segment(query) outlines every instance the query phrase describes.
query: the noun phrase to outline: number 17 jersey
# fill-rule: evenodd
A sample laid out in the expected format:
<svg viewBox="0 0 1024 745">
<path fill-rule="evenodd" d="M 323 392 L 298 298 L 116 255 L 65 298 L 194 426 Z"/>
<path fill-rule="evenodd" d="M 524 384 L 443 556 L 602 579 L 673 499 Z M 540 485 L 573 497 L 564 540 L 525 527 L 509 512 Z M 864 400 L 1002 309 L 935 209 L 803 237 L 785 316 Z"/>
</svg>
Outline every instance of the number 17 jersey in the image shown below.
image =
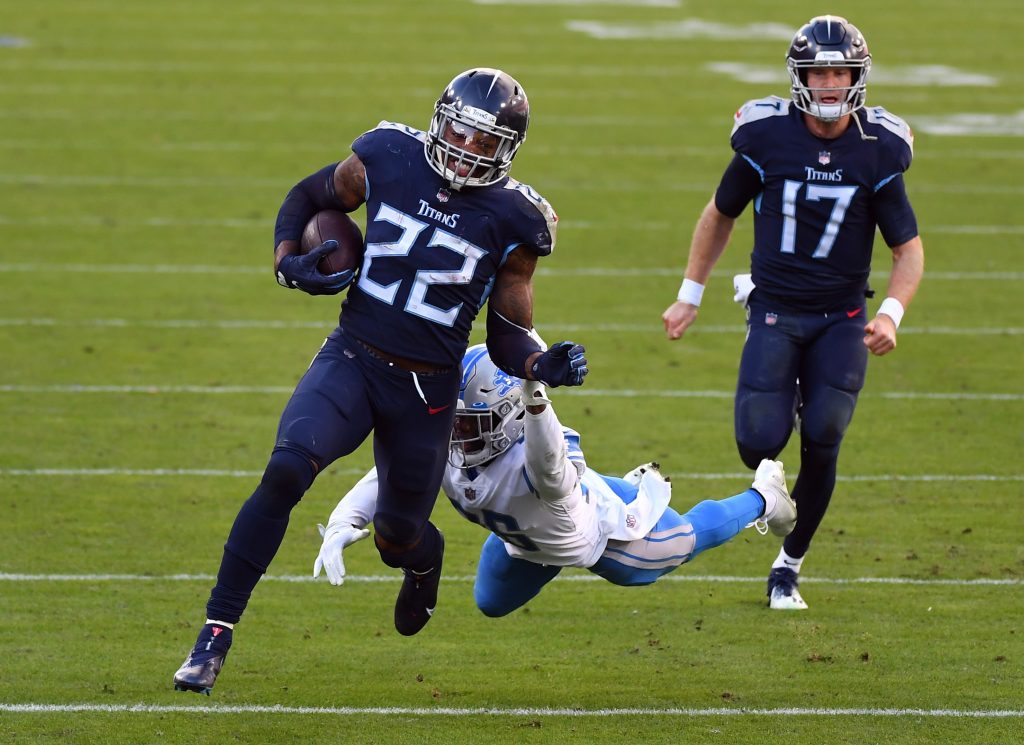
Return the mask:
<svg viewBox="0 0 1024 745">
<path fill-rule="evenodd" d="M 747 102 L 736 114 L 731 143 L 736 155 L 715 196 L 716 204 L 724 214 L 735 218 L 752 199 L 754 203 L 754 245 L 751 261 L 753 280 L 759 292 L 779 304 L 804 311 L 824 312 L 862 304 L 869 276 L 874 235 L 877 225 L 890 248 L 902 244 L 917 235 L 916 219 L 905 192 L 902 175 L 911 166 L 913 135 L 905 122 L 880 107 L 861 109 L 844 133 L 835 139 L 816 138 L 806 126 L 803 114 L 788 101 L 774 96 Z"/>
</svg>

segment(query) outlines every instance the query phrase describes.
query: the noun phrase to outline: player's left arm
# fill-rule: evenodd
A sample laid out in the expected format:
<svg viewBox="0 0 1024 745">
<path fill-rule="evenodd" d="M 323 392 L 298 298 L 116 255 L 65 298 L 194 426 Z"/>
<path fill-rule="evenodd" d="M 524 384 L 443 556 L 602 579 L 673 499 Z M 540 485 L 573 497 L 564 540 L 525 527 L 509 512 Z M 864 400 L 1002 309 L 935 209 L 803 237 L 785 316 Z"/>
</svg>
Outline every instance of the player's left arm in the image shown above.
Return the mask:
<svg viewBox="0 0 1024 745">
<path fill-rule="evenodd" d="M 496 274 L 493 291 L 488 301 L 487 324 L 487 345 L 489 354 L 496 365 L 508 374 L 527 380 L 538 380 L 552 387 L 563 385 L 581 385 L 588 371 L 584 346 L 566 341 L 560 342 L 544 350 L 530 332 L 533 325 L 533 294 L 532 279 L 538 258 L 528 247 L 520 246 L 510 253 L 505 263 Z"/>
<path fill-rule="evenodd" d="M 573 494 L 582 473 L 568 455 L 568 448 L 561 425 L 553 409 L 542 384 L 537 381 L 525 381 L 523 385 L 523 397 L 527 412 L 524 419 L 525 470 L 530 483 L 538 496 L 547 501 L 562 499 Z"/>
<path fill-rule="evenodd" d="M 873 354 L 880 356 L 892 351 L 896 346 L 897 329 L 905 310 L 909 305 L 915 295 L 923 275 L 924 267 L 924 248 L 920 236 L 916 236 L 892 248 L 893 264 L 886 298 L 881 305 L 877 314 L 865 327 L 864 343 Z"/>
</svg>

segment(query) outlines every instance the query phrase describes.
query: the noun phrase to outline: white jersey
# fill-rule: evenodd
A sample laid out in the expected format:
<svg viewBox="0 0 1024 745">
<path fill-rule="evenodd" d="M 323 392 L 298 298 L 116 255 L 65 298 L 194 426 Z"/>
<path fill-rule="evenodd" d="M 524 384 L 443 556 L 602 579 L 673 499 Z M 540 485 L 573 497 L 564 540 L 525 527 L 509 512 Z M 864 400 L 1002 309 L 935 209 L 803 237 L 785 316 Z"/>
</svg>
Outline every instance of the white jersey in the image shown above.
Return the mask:
<svg viewBox="0 0 1024 745">
<path fill-rule="evenodd" d="M 576 431 L 561 426 L 550 405 L 540 415 L 526 414 L 522 438 L 484 467 L 464 469 L 448 465 L 442 483 L 443 490 L 460 514 L 493 532 L 502 540 L 509 555 L 536 563 L 587 568 L 596 564 L 610 539 L 629 541 L 644 537 L 659 519 L 671 499 L 670 484 L 648 472 L 637 485 L 602 475 L 587 468 Z M 332 514 L 330 524 L 344 523 L 364 528 L 372 519 L 376 498 L 376 472 L 374 468 L 350 491 Z M 627 504 L 622 499 L 635 493 L 637 497 Z"/>
</svg>

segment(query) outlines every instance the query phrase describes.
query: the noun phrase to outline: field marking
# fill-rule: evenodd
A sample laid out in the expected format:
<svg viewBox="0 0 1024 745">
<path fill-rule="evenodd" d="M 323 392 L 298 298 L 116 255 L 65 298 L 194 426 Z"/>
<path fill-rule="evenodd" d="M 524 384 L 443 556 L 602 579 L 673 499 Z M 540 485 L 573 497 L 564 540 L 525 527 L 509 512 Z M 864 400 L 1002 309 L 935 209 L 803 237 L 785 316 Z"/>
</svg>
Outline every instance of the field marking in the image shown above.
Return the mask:
<svg viewBox="0 0 1024 745">
<path fill-rule="evenodd" d="M 73 384 L 53 385 L 29 385 L 5 384 L 0 386 L 0 393 L 30 394 L 47 393 L 70 394 L 137 394 L 252 395 L 266 395 L 289 394 L 294 391 L 294 386 L 250 386 L 236 385 L 214 386 L 186 385 L 98 385 Z M 659 390 L 617 389 L 567 389 L 560 392 L 561 396 L 597 398 L 662 398 L 733 399 L 735 391 L 668 389 Z M 1024 393 L 983 392 L 977 393 L 943 392 L 894 391 L 896 392 L 861 393 L 861 398 L 877 398 L 895 400 L 999 401 L 1004 402 L 1015 402 L 1024 401 Z"/>
<path fill-rule="evenodd" d="M 744 25 L 739 25 L 689 18 L 676 21 L 660 21 L 641 23 L 619 23 L 583 20 L 569 20 L 564 23 L 566 30 L 581 33 L 598 40 L 681 40 L 710 39 L 718 41 L 746 41 L 753 38 L 786 41 L 792 40 L 794 30 L 791 26 L 770 22 L 757 22 Z"/>
<path fill-rule="evenodd" d="M 49 713 L 170 714 L 174 713 L 217 714 L 264 714 L 348 716 L 376 715 L 387 716 L 475 717 L 479 716 L 601 718 L 623 716 L 708 717 L 731 716 L 781 717 L 803 716 L 810 717 L 915 717 L 993 719 L 1024 718 L 1024 710 L 881 708 L 820 708 L 788 707 L 765 709 L 733 708 L 604 708 L 594 709 L 570 708 L 517 708 L 391 707 L 301 707 L 277 705 L 227 705 L 211 703 L 207 705 L 100 704 L 0 703 L 0 711 L 19 714 Z"/>
<path fill-rule="evenodd" d="M 269 264 L 247 266 L 191 264 L 61 264 L 63 273 L 118 274 L 257 275 L 270 275 L 271 271 Z M 605 277 L 617 279 L 636 277 L 668 277 L 676 279 L 684 273 L 681 267 L 652 267 L 648 268 L 588 266 L 586 267 L 553 269 L 545 267 L 538 267 L 535 276 L 556 278 L 571 277 Z M 929 271 L 924 276 L 928 280 L 965 281 L 1021 281 L 1024 277 L 1024 272 L 1012 271 L 995 271 L 989 272 L 967 271 L 934 272 Z M 52 271 L 52 265 L 35 263 L 0 263 L 0 273 L 41 273 Z M 712 271 L 711 277 L 731 277 L 741 270 L 720 268 Z M 877 280 L 889 277 L 889 271 L 872 271 L 870 277 Z M 1000 226 L 1016 231 L 1017 226 Z M 1020 232 L 1024 235 L 1024 226 L 1020 226 Z"/>
<path fill-rule="evenodd" d="M 293 180 L 282 178 L 263 178 L 235 176 L 222 178 L 212 177 L 152 176 L 89 176 L 65 174 L 26 174 L 0 173 L 0 185 L 42 187 L 63 189 L 100 188 L 150 188 L 162 190 L 180 188 L 208 188 L 220 190 L 231 189 L 274 189 L 284 191 L 294 185 Z M 675 181 L 662 184 L 640 181 L 599 181 L 569 182 L 552 179 L 546 182 L 545 191 L 564 190 L 619 193 L 623 192 L 647 194 L 656 189 L 671 192 L 696 192 L 712 194 L 717 186 L 716 182 L 685 182 Z M 1009 195 L 1024 195 L 1024 187 L 1013 185 L 980 185 L 933 183 L 920 183 L 912 188 L 913 193 Z M 630 120 L 619 122 L 613 117 L 601 117 L 601 121 L 608 120 L 612 123 L 633 124 Z M 586 118 L 577 117 L 580 123 L 586 123 Z"/>
<path fill-rule="evenodd" d="M 0 327 L 83 327 L 120 329 L 137 328 L 251 330 L 321 329 L 327 334 L 336 326 L 334 320 L 314 321 L 255 320 L 251 319 L 223 320 L 172 319 L 158 320 L 110 318 L 100 319 L 0 318 Z M 592 324 L 544 323 L 536 325 L 539 331 L 588 332 L 662 333 L 662 325 L 655 320 L 648 323 L 596 323 Z M 1024 327 L 917 327 L 907 326 L 900 329 L 900 335 L 1016 336 L 1024 334 Z M 733 334 L 745 334 L 745 326 L 742 322 L 734 325 L 718 325 L 706 324 L 693 327 L 688 333 Z"/>
<path fill-rule="evenodd" d="M 897 85 L 901 87 L 993 87 L 1000 85 L 999 79 L 991 75 L 969 72 L 945 65 L 924 65 L 886 66 L 873 64 L 870 73 L 870 85 Z M 780 65 L 754 65 L 742 62 L 719 61 L 706 63 L 703 69 L 733 78 L 737 82 L 768 85 L 789 84 L 785 67 Z M 916 117 L 913 122 L 914 128 L 919 128 Z"/>
<path fill-rule="evenodd" d="M 205 477 L 258 478 L 264 473 L 260 470 L 230 469 L 173 469 L 169 468 L 147 469 L 117 468 L 0 468 L 0 476 L 16 477 L 37 476 L 53 476 L 57 477 L 80 476 Z M 885 481 L 939 483 L 946 482 L 1024 482 L 1024 474 L 878 474 L 874 475 L 837 475 L 837 481 L 855 483 Z M 671 477 L 677 481 L 693 481 L 744 480 L 750 478 L 751 472 L 717 473 L 670 473 Z M 327 471 L 333 475 L 362 475 L 367 470 L 363 468 L 332 468 Z"/>
<path fill-rule="evenodd" d="M 157 477 L 172 476 L 203 477 L 258 478 L 264 473 L 260 470 L 228 469 L 166 469 L 92 468 L 0 468 L 0 476 L 134 476 Z M 909 482 L 1024 482 L 1024 474 L 878 474 L 874 475 L 837 475 L 837 481 L 852 483 L 886 481 Z M 689 480 L 704 480 L 708 481 L 748 479 L 751 472 L 729 473 L 671 473 L 672 478 L 678 481 Z M 366 469 L 358 468 L 331 468 L 328 472 L 334 475 L 362 475 Z"/>
<path fill-rule="evenodd" d="M 627 156 L 633 158 L 705 157 L 720 159 L 723 148 L 717 146 L 609 145 L 601 147 L 545 145 L 531 142 L 530 153 L 537 155 L 589 156 L 606 160 L 610 156 Z M 214 152 L 237 151 L 281 151 L 291 153 L 299 151 L 324 152 L 340 152 L 338 141 L 320 143 L 305 141 L 300 143 L 262 142 L 247 140 L 208 140 L 149 143 L 117 143 L 122 149 L 137 150 L 148 152 L 173 151 Z M 0 149 L 23 151 L 28 149 L 57 151 L 78 150 L 111 150 L 113 144 L 109 141 L 80 139 L 66 140 L 19 138 L 0 138 Z M 994 149 L 978 151 L 962 149 L 916 152 L 914 160 L 943 159 L 994 160 L 1003 161 L 1024 159 L 1024 149 Z M 119 86 L 110 93 L 120 96 L 150 90 L 141 86 Z M 46 86 L 48 94 L 59 93 L 68 86 Z M 550 95 L 564 97 L 573 92 L 567 91 L 549 91 Z M 14 86 L 0 84 L 0 92 L 9 90 Z M 338 93 L 331 91 L 324 95 L 336 98 Z M 87 91 L 94 96 L 98 92 L 90 87 Z"/>
<path fill-rule="evenodd" d="M 216 574 L 187 574 L 149 575 L 110 573 L 82 574 L 44 574 L 0 573 L 0 582 L 207 582 L 216 580 Z M 801 575 L 800 582 L 824 585 L 883 585 L 963 587 L 983 587 L 1024 586 L 1024 579 L 928 579 L 876 577 L 841 578 L 819 577 Z M 765 580 L 764 576 L 750 577 L 715 575 L 694 575 L 683 573 L 677 574 L 673 573 L 660 577 L 657 582 L 710 582 L 714 583 L 763 584 Z M 281 582 L 291 584 L 319 583 L 326 584 L 326 578 L 315 579 L 310 575 L 264 575 L 260 582 Z M 345 582 L 372 584 L 396 583 L 402 580 L 401 574 L 390 575 L 346 575 Z M 607 582 L 601 577 L 588 573 L 557 575 L 553 582 Z M 475 582 L 475 575 L 446 576 L 445 582 L 471 583 Z"/>
</svg>

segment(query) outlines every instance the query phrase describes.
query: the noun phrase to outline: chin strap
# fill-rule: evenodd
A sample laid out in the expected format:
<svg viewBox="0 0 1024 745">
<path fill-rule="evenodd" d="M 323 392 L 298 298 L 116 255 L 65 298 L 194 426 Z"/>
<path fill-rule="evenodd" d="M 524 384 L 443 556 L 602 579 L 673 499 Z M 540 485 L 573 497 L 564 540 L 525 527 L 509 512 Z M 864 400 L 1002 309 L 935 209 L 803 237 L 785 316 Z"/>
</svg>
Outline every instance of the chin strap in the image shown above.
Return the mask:
<svg viewBox="0 0 1024 745">
<path fill-rule="evenodd" d="M 852 116 L 860 133 L 861 139 L 865 141 L 871 141 L 879 139 L 875 136 L 867 135 L 864 131 L 863 127 L 861 123 L 858 115 L 856 111 L 852 112 Z"/>
</svg>

